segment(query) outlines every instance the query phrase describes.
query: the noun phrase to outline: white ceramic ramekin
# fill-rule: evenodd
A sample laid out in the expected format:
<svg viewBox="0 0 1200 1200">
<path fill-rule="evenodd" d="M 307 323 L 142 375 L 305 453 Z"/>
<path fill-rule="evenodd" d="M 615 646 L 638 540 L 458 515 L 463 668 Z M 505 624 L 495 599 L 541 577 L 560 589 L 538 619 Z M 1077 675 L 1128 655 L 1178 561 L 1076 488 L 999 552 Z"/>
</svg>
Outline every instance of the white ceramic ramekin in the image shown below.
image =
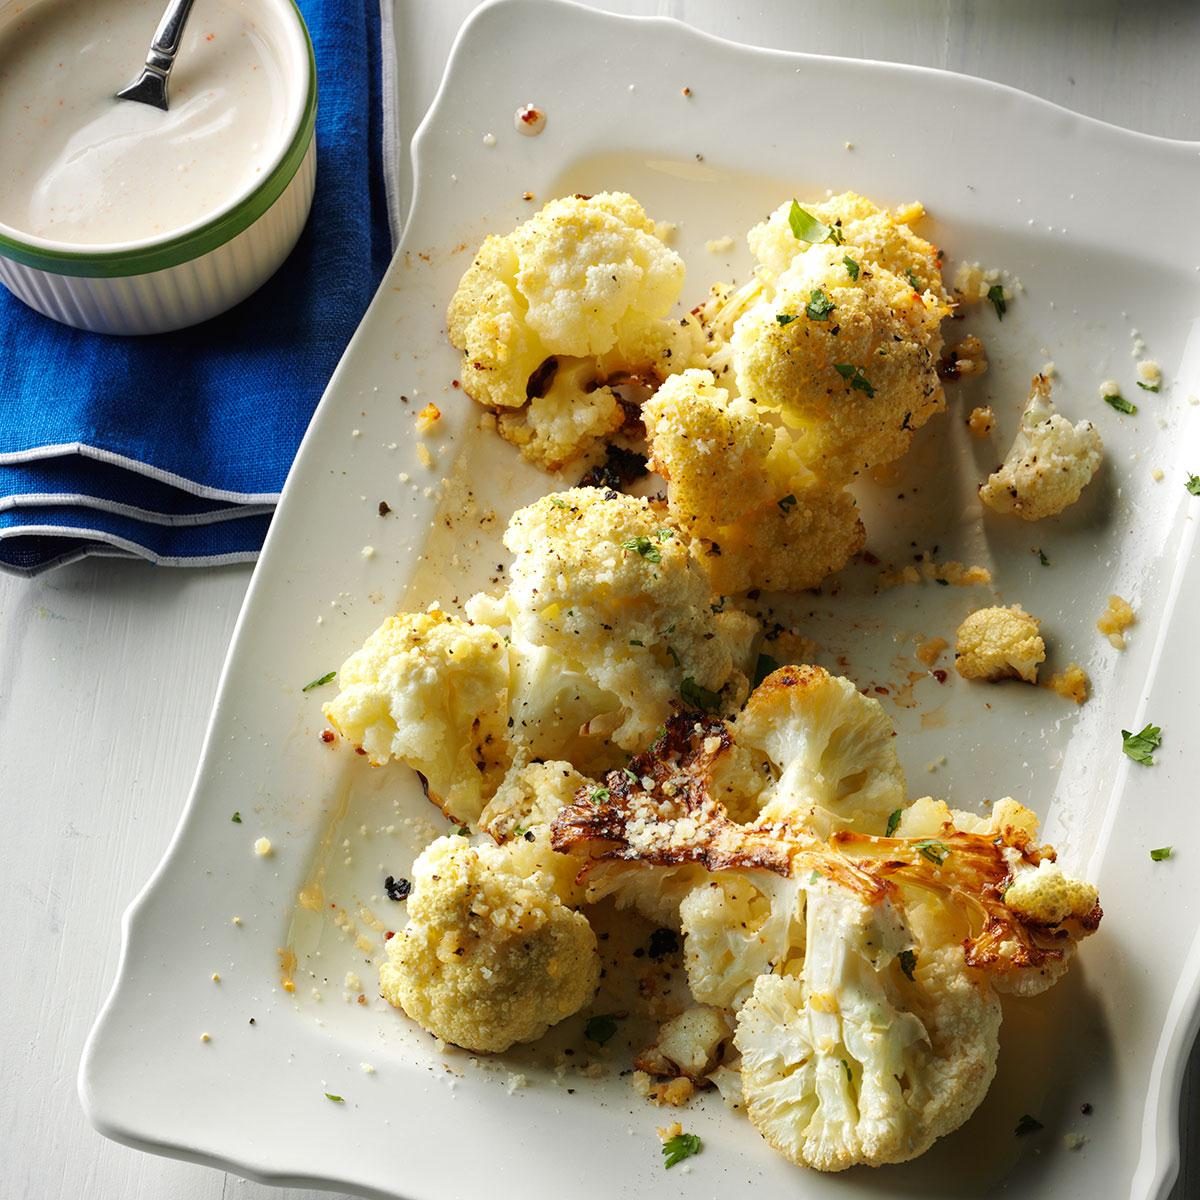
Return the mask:
<svg viewBox="0 0 1200 1200">
<path fill-rule="evenodd" d="M 288 135 L 272 168 L 263 179 L 220 211 L 196 224 L 165 237 L 92 250 L 29 235 L 0 222 L 0 282 L 30 307 L 62 323 L 96 332 L 125 335 L 159 333 L 195 324 L 231 308 L 258 288 L 278 269 L 300 236 L 311 208 L 316 172 L 315 120 L 317 97 L 315 60 L 307 29 L 294 0 L 260 0 L 262 18 L 276 25 L 287 71 L 305 73 L 296 85 Z"/>
</svg>

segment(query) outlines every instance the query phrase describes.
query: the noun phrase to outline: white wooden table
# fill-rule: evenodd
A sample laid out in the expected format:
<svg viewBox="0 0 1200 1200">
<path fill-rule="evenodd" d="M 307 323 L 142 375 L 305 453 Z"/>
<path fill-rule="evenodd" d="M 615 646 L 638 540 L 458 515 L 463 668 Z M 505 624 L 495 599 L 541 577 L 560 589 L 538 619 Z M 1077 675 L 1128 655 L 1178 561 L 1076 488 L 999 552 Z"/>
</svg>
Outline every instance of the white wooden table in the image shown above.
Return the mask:
<svg viewBox="0 0 1200 1200">
<path fill-rule="evenodd" d="M 194 1200 L 231 1196 L 261 1200 L 283 1194 L 215 1171 L 144 1155 L 105 1141 L 86 1124 L 75 1095 L 75 1076 L 82 1043 L 116 969 L 121 913 L 161 857 L 187 793 L 221 666 L 250 574 L 249 567 L 188 571 L 93 559 L 28 582 L 0 576 L 0 876 L 7 892 L 0 1012 L 0 1195 L 35 1200 L 149 1197 Z M 1200 138 L 1200 6 L 1168 0 L 1132 5 L 1122 0 L 837 0 L 762 0 L 609 0 L 603 8 L 674 16 L 731 39 L 798 50 L 936 66 L 999 80 L 1116 124 L 1166 136 Z M 396 0 L 400 134 L 406 143 L 435 89 L 452 37 L 474 0 Z M 1183 1106 L 1184 1168 L 1172 1200 L 1200 1198 L 1200 1054 L 1193 1055 Z M 292 1191 L 291 1198 L 326 1195 Z"/>
</svg>

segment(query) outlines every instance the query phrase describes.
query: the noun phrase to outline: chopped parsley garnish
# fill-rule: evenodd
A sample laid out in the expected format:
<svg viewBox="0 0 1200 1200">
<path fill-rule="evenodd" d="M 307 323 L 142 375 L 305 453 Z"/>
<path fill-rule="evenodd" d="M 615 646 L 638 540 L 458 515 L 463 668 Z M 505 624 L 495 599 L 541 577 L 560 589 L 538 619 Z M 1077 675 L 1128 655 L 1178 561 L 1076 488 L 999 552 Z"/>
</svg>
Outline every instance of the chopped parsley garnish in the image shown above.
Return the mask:
<svg viewBox="0 0 1200 1200">
<path fill-rule="evenodd" d="M 1157 862 L 1166 860 L 1172 857 L 1173 851 L 1173 847 L 1169 846 L 1150 850 L 1150 856 L 1151 860 Z"/>
<path fill-rule="evenodd" d="M 756 687 L 773 672 L 779 668 L 780 664 L 776 659 L 766 653 L 760 653 L 757 658 L 754 675 L 753 686 Z"/>
<path fill-rule="evenodd" d="M 820 882 L 824 877 L 821 872 L 814 869 L 810 873 L 808 881 L 809 886 L 813 886 Z"/>
<path fill-rule="evenodd" d="M 798 502 L 794 494 L 788 494 L 780 499 L 777 504 L 781 511 L 786 512 L 795 507 Z"/>
<path fill-rule="evenodd" d="M 396 878 L 388 874 L 385 879 L 384 884 L 385 892 L 389 899 L 396 902 L 401 902 L 407 898 L 411 892 L 412 888 L 411 882 L 405 878 Z"/>
<path fill-rule="evenodd" d="M 566 501 L 556 496 L 550 496 L 550 503 L 554 508 L 564 509 L 568 507 Z"/>
<path fill-rule="evenodd" d="M 1041 565 L 1047 567 L 1051 565 L 1050 560 L 1042 549 L 1038 548 L 1036 551 Z"/>
<path fill-rule="evenodd" d="M 340 1104 L 344 1103 L 344 1098 L 339 1095 L 327 1092 L 323 1093 L 329 1101 Z"/>
<path fill-rule="evenodd" d="M 318 687 L 324 686 L 333 680 L 336 677 L 337 671 L 329 671 L 329 672 L 311 681 L 302 688 L 302 692 L 306 693 Z"/>
<path fill-rule="evenodd" d="M 775 315 L 777 323 L 781 326 L 785 326 L 798 319 L 797 315 L 785 313 L 779 313 Z"/>
<path fill-rule="evenodd" d="M 863 373 L 861 367 L 847 363 L 834 364 L 834 368 L 840 376 L 850 384 L 851 389 L 865 392 L 868 397 L 874 397 L 875 389 Z"/>
<path fill-rule="evenodd" d="M 987 299 L 993 306 L 999 319 L 1002 320 L 1007 310 L 1007 300 L 1005 294 L 1004 287 L 998 283 L 990 286 L 987 293 Z"/>
<path fill-rule="evenodd" d="M 1023 1114 L 1019 1119 L 1014 1130 L 1015 1136 L 1019 1137 L 1038 1132 L 1044 1128 L 1044 1124 L 1029 1114 Z"/>
<path fill-rule="evenodd" d="M 1123 741 L 1122 749 L 1125 755 L 1141 765 L 1154 765 L 1153 752 L 1162 746 L 1161 727 L 1148 724 L 1143 730 L 1135 734 L 1125 730 L 1120 730 Z"/>
<path fill-rule="evenodd" d="M 456 834 L 461 837 L 471 837 L 471 832 L 468 826 L 464 825 L 457 827 Z"/>
<path fill-rule="evenodd" d="M 1159 393 L 1161 385 L 1157 383 L 1153 384 L 1149 384 L 1141 380 L 1137 380 L 1137 386 L 1142 390 L 1153 393 Z"/>
<path fill-rule="evenodd" d="M 906 271 L 906 277 L 914 291 L 920 292 L 922 289 L 920 284 L 913 271 L 910 269 Z"/>
<path fill-rule="evenodd" d="M 898 958 L 898 962 L 903 973 L 910 981 L 914 981 L 914 974 L 917 958 L 916 952 L 910 949 L 899 951 Z"/>
<path fill-rule="evenodd" d="M 894 835 L 901 821 L 903 810 L 898 808 L 890 813 L 887 824 L 886 831 L 886 836 L 891 837 Z"/>
<path fill-rule="evenodd" d="M 1186 489 L 1192 496 L 1200 496 L 1200 475 L 1189 474 L 1185 484 Z"/>
<path fill-rule="evenodd" d="M 915 849 L 930 861 L 940 866 L 947 860 L 951 852 L 950 848 L 940 841 L 932 840 L 923 840 L 915 843 Z"/>
<path fill-rule="evenodd" d="M 693 677 L 687 676 L 681 681 L 680 692 L 681 696 L 685 703 L 691 707 L 707 711 L 714 711 L 720 707 L 720 697 L 717 693 L 697 684 Z"/>
<path fill-rule="evenodd" d="M 612 1014 L 603 1014 L 590 1017 L 585 1025 L 584 1034 L 587 1039 L 599 1045 L 604 1045 L 614 1036 L 617 1030 L 617 1020 Z"/>
<path fill-rule="evenodd" d="M 674 538 L 674 530 L 667 528 L 662 528 L 657 531 L 656 535 L 658 542 L 664 542 Z"/>
<path fill-rule="evenodd" d="M 848 274 L 851 279 L 856 281 L 859 277 L 860 271 L 860 264 L 848 256 L 843 257 L 843 263 L 846 268 Z"/>
<path fill-rule="evenodd" d="M 663 1143 L 662 1148 L 666 1168 L 672 1167 L 683 1160 L 699 1153 L 702 1147 L 702 1140 L 698 1135 L 687 1133 L 678 1133 Z"/>
<path fill-rule="evenodd" d="M 681 660 L 678 654 L 671 645 L 667 645 L 666 650 L 675 667 L 681 667 Z"/>
<path fill-rule="evenodd" d="M 829 241 L 840 245 L 844 239 L 840 230 L 822 223 L 804 209 L 793 199 L 789 212 L 788 218 L 791 231 L 797 239 L 814 245 Z"/>
<path fill-rule="evenodd" d="M 240 811 L 236 811 L 232 815 L 231 820 L 233 823 L 242 824 L 242 819 Z"/>
<path fill-rule="evenodd" d="M 640 785 L 640 780 L 637 774 L 627 766 L 621 769 L 623 773 L 634 785 Z"/>
<path fill-rule="evenodd" d="M 640 535 L 621 543 L 622 548 L 627 551 L 635 552 L 652 563 L 661 563 L 661 553 L 648 536 Z"/>
<path fill-rule="evenodd" d="M 805 309 L 806 316 L 811 320 L 822 321 L 827 320 L 835 306 L 830 297 L 821 289 L 817 288 L 810 293 L 810 297 Z"/>
<path fill-rule="evenodd" d="M 630 639 L 629 644 L 631 646 L 640 647 L 644 647 L 644 641 L 637 639 Z"/>
<path fill-rule="evenodd" d="M 1118 393 L 1109 393 L 1104 396 L 1104 401 L 1117 411 L 1127 415 L 1135 415 L 1138 411 L 1138 407 Z"/>
<path fill-rule="evenodd" d="M 599 787 L 591 790 L 589 794 L 589 799 L 593 804 L 598 805 L 605 803 L 610 799 L 610 790 L 606 787 Z"/>
</svg>

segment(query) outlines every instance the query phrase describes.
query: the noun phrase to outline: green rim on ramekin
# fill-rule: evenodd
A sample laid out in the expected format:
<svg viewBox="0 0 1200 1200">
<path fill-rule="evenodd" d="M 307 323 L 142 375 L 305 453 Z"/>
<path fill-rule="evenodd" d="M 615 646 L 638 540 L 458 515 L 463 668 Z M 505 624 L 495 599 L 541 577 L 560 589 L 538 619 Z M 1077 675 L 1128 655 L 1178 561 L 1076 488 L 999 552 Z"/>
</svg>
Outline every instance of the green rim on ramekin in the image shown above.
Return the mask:
<svg viewBox="0 0 1200 1200">
<path fill-rule="evenodd" d="M 257 188 L 232 208 L 197 229 L 141 249 L 61 251 L 35 248 L 0 233 L 0 256 L 29 267 L 61 275 L 80 277 L 111 278 L 139 275 L 166 269 L 198 258 L 231 240 L 251 225 L 269 209 L 284 191 L 299 169 L 313 139 L 317 102 L 316 62 L 311 38 L 297 4 L 291 0 L 303 36 L 308 56 L 309 80 L 304 109 L 296 132 L 283 158 Z"/>
</svg>

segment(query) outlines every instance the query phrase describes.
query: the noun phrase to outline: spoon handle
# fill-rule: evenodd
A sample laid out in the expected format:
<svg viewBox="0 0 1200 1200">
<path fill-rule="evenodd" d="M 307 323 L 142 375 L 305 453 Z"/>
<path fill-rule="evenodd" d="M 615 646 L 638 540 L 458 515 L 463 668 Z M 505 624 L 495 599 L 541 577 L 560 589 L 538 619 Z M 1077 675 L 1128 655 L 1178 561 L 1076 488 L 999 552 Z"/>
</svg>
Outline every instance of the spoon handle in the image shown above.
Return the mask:
<svg viewBox="0 0 1200 1200">
<path fill-rule="evenodd" d="M 169 71 L 179 48 L 186 22 L 195 0 L 171 0 L 156 30 L 147 59 L 147 65 L 156 67 L 165 71 Z"/>
<path fill-rule="evenodd" d="M 118 99 L 141 102 L 164 110 L 168 110 L 168 88 L 170 75 L 182 38 L 184 27 L 195 0 L 170 0 L 157 28 L 143 67 L 138 77 L 116 94 Z"/>
</svg>

